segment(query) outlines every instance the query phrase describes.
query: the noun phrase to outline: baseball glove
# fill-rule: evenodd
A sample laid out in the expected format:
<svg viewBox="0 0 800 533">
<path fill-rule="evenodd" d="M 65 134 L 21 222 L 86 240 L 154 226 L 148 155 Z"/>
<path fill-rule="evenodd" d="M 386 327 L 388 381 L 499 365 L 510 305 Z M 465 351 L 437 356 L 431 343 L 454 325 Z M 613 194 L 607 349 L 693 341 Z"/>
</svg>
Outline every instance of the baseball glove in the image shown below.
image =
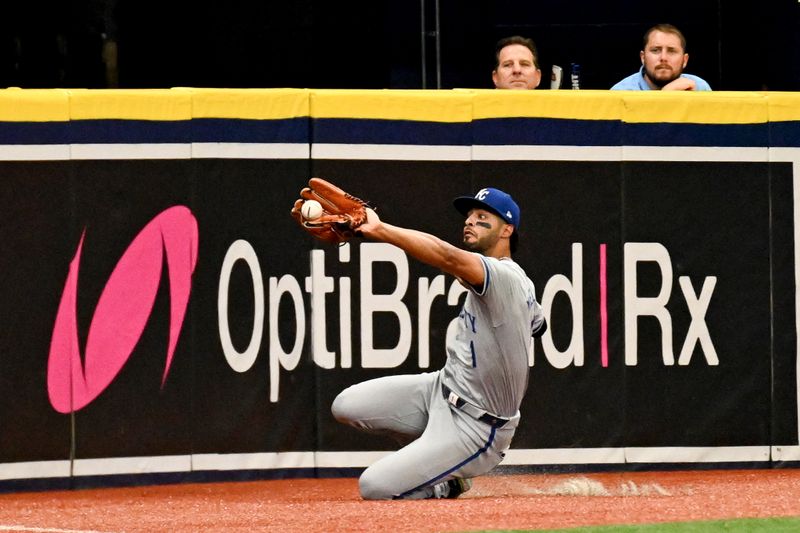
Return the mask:
<svg viewBox="0 0 800 533">
<path fill-rule="evenodd" d="M 331 183 L 320 178 L 314 177 L 309 180 L 309 186 L 300 191 L 301 198 L 296 201 L 291 211 L 292 216 L 302 228 L 316 238 L 328 242 L 338 244 L 346 242 L 355 236 L 357 228 L 367 220 L 366 209 L 369 205 L 360 199 L 349 194 Z M 316 219 L 305 219 L 301 212 L 304 201 L 315 200 L 322 205 L 322 213 Z"/>
</svg>

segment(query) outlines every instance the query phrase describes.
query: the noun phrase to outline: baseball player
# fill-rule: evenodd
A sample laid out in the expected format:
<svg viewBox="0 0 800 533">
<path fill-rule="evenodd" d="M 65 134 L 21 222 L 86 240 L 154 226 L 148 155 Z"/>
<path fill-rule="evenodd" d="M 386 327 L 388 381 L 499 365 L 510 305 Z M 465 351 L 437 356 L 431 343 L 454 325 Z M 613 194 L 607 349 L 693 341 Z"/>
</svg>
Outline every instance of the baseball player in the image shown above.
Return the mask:
<svg viewBox="0 0 800 533">
<path fill-rule="evenodd" d="M 392 436 L 405 446 L 373 464 L 359 478 L 359 489 L 364 499 L 456 498 L 472 486 L 471 478 L 487 473 L 502 461 L 520 420 L 519 407 L 528 384 L 528 362 L 533 336 L 539 336 L 548 328 L 542 310 L 536 299 L 534 284 L 510 255 L 516 250 L 521 210 L 509 194 L 494 188 L 484 188 L 473 197 L 464 196 L 454 199 L 454 207 L 466 217 L 463 230 L 464 249 L 457 248 L 427 233 L 395 226 L 382 221 L 373 210 L 367 208 L 367 221 L 357 228 L 362 237 L 395 245 L 411 256 L 455 276 L 469 290 L 460 312 L 457 331 L 446 343 L 447 361 L 441 370 L 423 374 L 388 376 L 353 385 L 340 393 L 332 404 L 332 412 L 337 420 L 365 431 Z"/>
</svg>

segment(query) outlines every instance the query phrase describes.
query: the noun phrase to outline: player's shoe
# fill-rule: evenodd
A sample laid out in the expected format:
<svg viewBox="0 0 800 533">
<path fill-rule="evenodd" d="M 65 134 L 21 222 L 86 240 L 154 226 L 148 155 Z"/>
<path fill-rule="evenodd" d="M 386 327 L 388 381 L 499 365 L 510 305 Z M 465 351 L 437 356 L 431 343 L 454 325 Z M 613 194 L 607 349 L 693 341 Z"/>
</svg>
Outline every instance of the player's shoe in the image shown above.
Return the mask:
<svg viewBox="0 0 800 533">
<path fill-rule="evenodd" d="M 466 478 L 455 478 L 447 482 L 450 487 L 449 493 L 446 498 L 451 499 L 458 498 L 462 494 L 470 490 L 473 484 L 472 479 Z"/>
<path fill-rule="evenodd" d="M 433 498 L 438 498 L 455 499 L 472 488 L 472 480 L 465 478 L 455 478 L 441 483 L 434 486 L 434 493 Z"/>
</svg>

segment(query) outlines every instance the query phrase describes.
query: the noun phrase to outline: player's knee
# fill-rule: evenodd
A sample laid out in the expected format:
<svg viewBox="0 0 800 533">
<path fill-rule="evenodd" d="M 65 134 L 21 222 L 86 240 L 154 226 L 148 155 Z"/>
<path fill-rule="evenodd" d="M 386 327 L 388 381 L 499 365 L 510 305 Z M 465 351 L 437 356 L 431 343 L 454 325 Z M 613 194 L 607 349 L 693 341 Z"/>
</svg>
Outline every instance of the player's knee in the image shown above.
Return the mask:
<svg viewBox="0 0 800 533">
<path fill-rule="evenodd" d="M 351 395 L 348 394 L 349 388 L 341 392 L 334 400 L 331 406 L 331 410 L 332 414 L 337 421 L 347 424 L 352 424 L 354 417 L 354 413 L 355 405 L 351 398 Z"/>
<path fill-rule="evenodd" d="M 363 499 L 370 500 L 382 500 L 393 499 L 394 495 L 391 488 L 384 477 L 376 475 L 374 471 L 367 469 L 359 479 L 359 490 Z"/>
</svg>

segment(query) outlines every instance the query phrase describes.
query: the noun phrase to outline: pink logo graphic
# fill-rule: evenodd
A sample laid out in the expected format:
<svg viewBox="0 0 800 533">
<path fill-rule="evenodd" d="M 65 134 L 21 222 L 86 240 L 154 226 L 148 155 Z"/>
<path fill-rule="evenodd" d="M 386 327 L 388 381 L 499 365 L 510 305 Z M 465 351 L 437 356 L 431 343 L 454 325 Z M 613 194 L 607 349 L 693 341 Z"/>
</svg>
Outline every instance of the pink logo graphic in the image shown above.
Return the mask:
<svg viewBox="0 0 800 533">
<path fill-rule="evenodd" d="M 141 336 L 154 304 L 162 271 L 164 250 L 166 254 L 170 291 L 170 330 L 166 361 L 161 386 L 165 383 L 182 326 L 191 289 L 191 278 L 197 261 L 198 243 L 198 229 L 196 219 L 186 206 L 174 206 L 163 211 L 150 221 L 133 240 L 113 270 L 99 298 L 88 332 L 85 353 L 85 367 L 82 363 L 78 335 L 76 308 L 78 277 L 85 228 L 70 267 L 55 321 L 49 356 L 47 381 L 50 402 L 56 411 L 64 413 L 80 410 L 91 402 L 108 387 L 127 361 Z"/>
</svg>

